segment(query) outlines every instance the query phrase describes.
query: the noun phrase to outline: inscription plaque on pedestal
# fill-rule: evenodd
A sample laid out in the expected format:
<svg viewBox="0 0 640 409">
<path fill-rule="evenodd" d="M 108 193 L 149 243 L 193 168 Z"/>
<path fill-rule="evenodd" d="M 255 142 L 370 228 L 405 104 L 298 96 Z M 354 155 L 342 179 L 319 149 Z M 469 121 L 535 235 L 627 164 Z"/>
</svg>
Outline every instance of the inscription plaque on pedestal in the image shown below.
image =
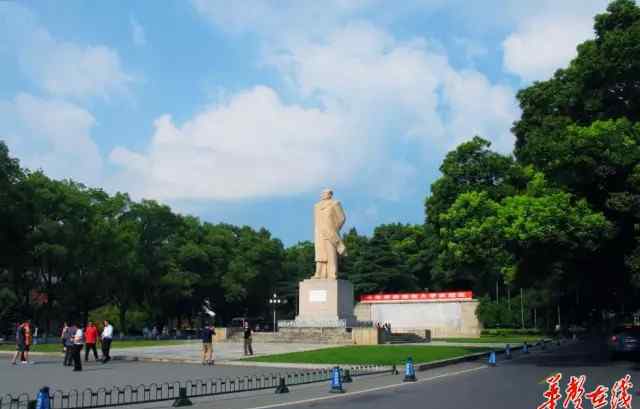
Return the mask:
<svg viewBox="0 0 640 409">
<path fill-rule="evenodd" d="M 349 281 L 343 280 L 308 279 L 299 283 L 299 314 L 295 319 L 296 326 L 313 327 L 320 326 L 324 327 L 349 326 L 356 321 L 353 312 L 353 286 Z"/>
</svg>

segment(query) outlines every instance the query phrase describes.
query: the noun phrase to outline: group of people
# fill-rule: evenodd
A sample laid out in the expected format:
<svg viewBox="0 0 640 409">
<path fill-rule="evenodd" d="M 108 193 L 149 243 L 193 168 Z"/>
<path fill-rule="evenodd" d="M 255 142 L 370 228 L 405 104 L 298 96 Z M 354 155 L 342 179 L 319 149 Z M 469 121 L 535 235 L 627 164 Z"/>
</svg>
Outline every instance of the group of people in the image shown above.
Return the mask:
<svg viewBox="0 0 640 409">
<path fill-rule="evenodd" d="M 214 365 L 213 341 L 216 333 L 213 325 L 209 324 L 205 325 L 201 333 L 202 342 L 203 346 L 202 351 L 202 365 Z M 245 356 L 252 355 L 254 354 L 252 346 L 252 330 L 248 321 L 243 322 L 244 353 Z"/>
<path fill-rule="evenodd" d="M 91 320 L 84 329 L 74 323 L 69 324 L 65 321 L 60 337 L 62 342 L 64 354 L 64 366 L 73 366 L 73 371 L 82 371 L 82 365 L 81 354 L 83 347 L 85 351 L 85 362 L 89 361 L 89 353 L 92 352 L 95 360 L 99 361 L 97 349 L 96 346 L 99 338 L 101 345 L 102 357 L 101 362 L 104 364 L 111 360 L 110 354 L 110 350 L 113 337 L 113 327 L 107 319 L 103 323 L 103 328 L 100 336 L 98 339 L 98 329 Z"/>
<path fill-rule="evenodd" d="M 383 330 L 386 334 L 390 335 L 392 333 L 391 329 L 391 325 L 388 321 L 384 323 L 376 322 L 376 327 L 379 329 Z"/>
</svg>

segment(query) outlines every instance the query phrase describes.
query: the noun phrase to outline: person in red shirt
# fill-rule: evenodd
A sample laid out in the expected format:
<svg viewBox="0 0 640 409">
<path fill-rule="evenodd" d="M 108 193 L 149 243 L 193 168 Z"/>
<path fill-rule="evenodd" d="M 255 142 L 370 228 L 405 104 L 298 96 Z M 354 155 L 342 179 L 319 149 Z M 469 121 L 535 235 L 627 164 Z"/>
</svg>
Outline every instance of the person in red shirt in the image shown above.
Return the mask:
<svg viewBox="0 0 640 409">
<path fill-rule="evenodd" d="M 85 362 L 88 362 L 89 352 L 92 349 L 95 360 L 98 361 L 98 355 L 96 346 L 97 338 L 98 332 L 97 334 L 97 329 L 93 323 L 89 322 L 86 328 L 84 333 L 85 341 Z"/>
</svg>

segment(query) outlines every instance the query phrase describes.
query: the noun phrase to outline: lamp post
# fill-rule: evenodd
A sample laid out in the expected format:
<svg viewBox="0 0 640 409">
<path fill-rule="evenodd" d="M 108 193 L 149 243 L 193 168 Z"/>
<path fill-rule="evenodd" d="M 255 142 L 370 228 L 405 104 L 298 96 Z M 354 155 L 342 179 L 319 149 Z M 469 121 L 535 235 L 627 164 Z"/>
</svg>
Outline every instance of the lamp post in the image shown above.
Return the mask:
<svg viewBox="0 0 640 409">
<path fill-rule="evenodd" d="M 283 303 L 283 300 L 279 298 L 278 297 L 276 293 L 274 293 L 272 297 L 269 299 L 269 303 L 273 306 L 273 331 L 275 334 L 276 330 L 276 309 L 279 304 Z"/>
</svg>

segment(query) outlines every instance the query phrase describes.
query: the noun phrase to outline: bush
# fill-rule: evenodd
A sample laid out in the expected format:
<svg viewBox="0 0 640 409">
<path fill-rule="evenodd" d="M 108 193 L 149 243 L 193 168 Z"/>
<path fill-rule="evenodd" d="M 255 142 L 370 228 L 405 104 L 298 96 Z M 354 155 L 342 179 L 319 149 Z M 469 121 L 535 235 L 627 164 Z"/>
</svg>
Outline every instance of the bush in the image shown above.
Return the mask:
<svg viewBox="0 0 640 409">
<path fill-rule="evenodd" d="M 113 325 L 114 329 L 122 330 L 122 326 L 120 322 L 120 316 L 119 307 L 109 304 L 93 310 L 89 314 L 89 320 L 93 321 L 94 323 L 101 324 L 103 320 L 107 319 Z M 149 320 L 149 316 L 146 312 L 139 310 L 131 309 L 126 312 L 127 329 L 127 333 L 141 333 L 141 330 Z"/>
<path fill-rule="evenodd" d="M 481 331 L 481 336 L 504 337 L 508 337 L 530 335 L 542 335 L 542 331 L 535 329 L 486 329 Z"/>
</svg>

